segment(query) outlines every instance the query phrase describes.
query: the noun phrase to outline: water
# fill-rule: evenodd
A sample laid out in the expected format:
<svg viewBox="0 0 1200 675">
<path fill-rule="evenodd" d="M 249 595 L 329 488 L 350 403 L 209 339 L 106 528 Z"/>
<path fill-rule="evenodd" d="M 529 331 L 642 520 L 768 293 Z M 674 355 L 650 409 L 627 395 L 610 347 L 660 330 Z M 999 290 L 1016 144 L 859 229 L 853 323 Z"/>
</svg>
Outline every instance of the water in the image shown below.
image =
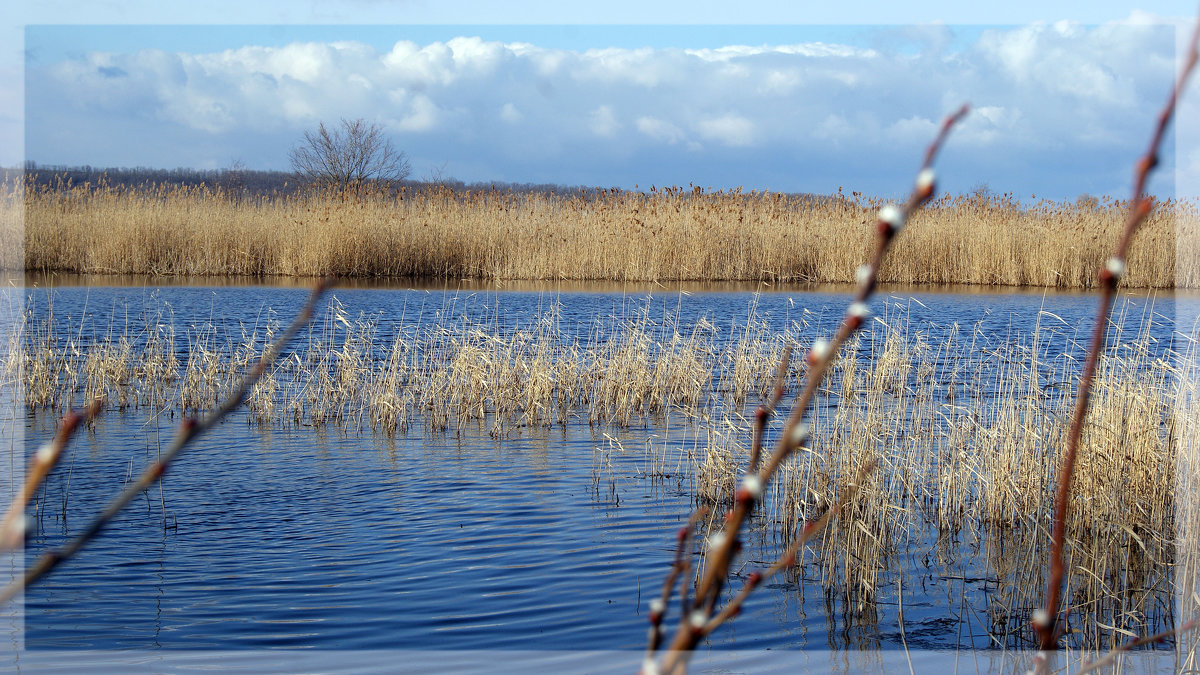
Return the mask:
<svg viewBox="0 0 1200 675">
<path fill-rule="evenodd" d="M 283 647 L 498 649 L 531 646 L 531 640 L 548 648 L 635 648 L 645 635 L 636 623 L 638 579 L 655 580 L 681 509 L 645 489 L 623 489 L 623 505 L 592 487 L 589 440 L 576 437 L 514 440 L 500 447 L 485 436 L 388 445 L 357 437 L 314 438 L 305 429 L 249 439 L 244 427 L 230 422 L 197 444 L 170 474 L 160 498 L 156 490 L 140 501 L 79 559 L 26 596 L 26 645 L 30 648 L 260 648 Z M 76 452 L 69 513 L 91 511 L 90 496 L 110 493 L 123 484 L 126 468 L 89 443 Z M 96 432 L 106 445 L 137 448 L 149 439 L 102 425 Z M 48 521 L 36 547 L 72 530 L 73 516 L 65 525 Z"/>
<path fill-rule="evenodd" d="M 237 413 L 191 447 L 158 488 L 140 497 L 81 555 L 26 592 L 23 641 L 30 654 L 85 650 L 201 650 L 293 649 L 428 652 L 596 650 L 622 654 L 610 663 L 635 666 L 645 642 L 647 606 L 658 593 L 673 552 L 675 534 L 691 507 L 691 476 L 680 473 L 650 478 L 651 446 L 681 448 L 696 444 L 696 426 L 680 416 L 643 420 L 624 430 L 589 426 L 585 419 L 552 429 L 529 429 L 497 441 L 482 423 L 450 434 L 424 434 L 418 425 L 404 437 L 389 439 L 362 429 L 260 428 Z M 948 562 L 929 562 L 928 550 L 905 551 L 915 572 L 880 586 L 875 606 L 865 619 L 810 581 L 778 577 L 751 600 L 741 615 L 710 638 L 704 649 L 754 651 L 952 650 L 993 648 L 980 607 L 989 590 L 986 578 L 969 575 L 981 554 L 965 546 Z M 414 326 L 463 321 L 512 331 L 557 305 L 563 335 L 583 338 L 619 328 L 618 318 L 641 312 L 688 328 L 704 318 L 724 337 L 735 335 L 753 315 L 774 332 L 797 324 L 809 335 L 829 335 L 845 306 L 845 295 L 828 292 L 633 292 L 437 290 L 337 289 L 344 316 L 374 318 L 380 345 Z M 307 295 L 305 289 L 269 287 L 67 287 L 29 290 L 35 322 L 51 313 L 84 338 L 114 325 L 140 326 L 146 314 L 175 322 L 176 349 L 185 357 L 189 332 L 211 324 L 233 341 L 274 319 L 285 323 Z M 72 445 L 31 513 L 39 527 L 27 543 L 30 553 L 56 546 L 72 535 L 168 442 L 179 420 L 143 409 L 107 413 Z M 968 295 L 894 291 L 880 295 L 872 306 L 878 314 L 900 312 L 932 334 L 958 324 L 1000 344 L 1031 331 L 1041 311 L 1053 313 L 1065 333 L 1084 335 L 1096 308 L 1093 296 L 997 293 Z M 1131 295 L 1126 310 L 1133 317 L 1152 310 L 1162 316 L 1157 334 L 1163 347 L 1172 344 L 1173 318 L 1196 316 L 1196 299 Z M 26 454 L 53 433 L 54 417 L 33 413 L 26 417 Z M 904 632 L 898 628 L 898 592 L 903 594 Z M 766 555 L 773 543 L 764 540 L 749 555 Z"/>
</svg>

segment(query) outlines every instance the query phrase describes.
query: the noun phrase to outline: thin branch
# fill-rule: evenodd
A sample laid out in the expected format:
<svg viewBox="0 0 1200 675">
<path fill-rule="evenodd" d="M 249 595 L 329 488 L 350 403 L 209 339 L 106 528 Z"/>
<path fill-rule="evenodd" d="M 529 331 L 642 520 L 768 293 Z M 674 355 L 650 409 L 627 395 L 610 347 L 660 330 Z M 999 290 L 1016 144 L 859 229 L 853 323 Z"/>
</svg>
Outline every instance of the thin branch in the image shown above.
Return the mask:
<svg viewBox="0 0 1200 675">
<path fill-rule="evenodd" d="M 0 604 L 7 602 L 60 564 L 74 555 L 89 542 L 136 496 L 156 483 L 176 458 L 181 455 L 191 442 L 241 405 L 250 390 L 281 351 L 310 319 L 316 305 L 330 284 L 330 280 L 322 280 L 313 289 L 306 303 L 293 321 L 263 353 L 258 361 L 241 381 L 236 389 L 216 408 L 200 419 L 186 417 L 168 448 L 157 461 L 151 463 L 133 483 L 115 497 L 101 513 L 82 531 L 60 549 L 47 551 L 21 577 L 0 590 Z"/>
<path fill-rule="evenodd" d="M 843 488 L 842 493 L 836 503 L 817 519 L 806 524 L 801 533 L 775 562 L 764 570 L 751 573 L 738 595 L 728 603 L 703 627 L 702 636 L 706 636 L 726 621 L 739 613 L 745 600 L 756 587 L 779 572 L 795 565 L 801 548 L 814 537 L 825 529 L 847 504 L 851 503 L 856 497 L 866 479 L 877 466 L 877 460 L 872 460 L 861 466 L 853 482 Z"/>
<path fill-rule="evenodd" d="M 1200 38 L 1200 22 L 1191 39 L 1184 65 L 1159 116 L 1148 150 L 1135 166 L 1133 193 L 1123 234 L 1113 253 L 1099 272 L 1098 277 L 1101 286 L 1100 299 L 1087 355 L 1080 378 L 1078 395 L 1068 431 L 1067 442 L 1058 473 L 1052 525 L 1052 535 L 1045 604 L 1033 619 L 1033 626 L 1039 639 L 1039 647 L 1044 652 L 1055 650 L 1065 628 L 1068 607 L 1060 610 L 1065 571 L 1064 548 L 1070 491 L 1082 430 L 1090 399 L 1091 386 L 1100 357 L 1105 349 L 1105 333 L 1116 288 L 1126 269 L 1126 256 L 1136 230 L 1150 213 L 1154 202 L 1143 194 L 1147 178 L 1158 162 L 1158 151 L 1175 108 L 1178 97 L 1197 61 L 1197 43 Z M 1038 663 L 1041 670 L 1046 670 L 1047 659 L 1040 657 Z"/>
<path fill-rule="evenodd" d="M 772 454 L 763 467 L 748 471 L 736 493 L 734 506 L 728 513 L 723 530 L 708 540 L 708 564 L 696 591 L 695 607 L 703 609 L 703 615 L 684 618 L 664 658 L 663 672 L 670 673 L 685 669 L 688 657 L 701 637 L 729 572 L 730 564 L 740 545 L 739 533 L 763 493 L 763 489 L 791 454 L 809 439 L 809 428 L 803 419 L 816 394 L 818 388 L 842 344 L 863 325 L 870 311 L 866 303 L 874 289 L 879 267 L 894 238 L 910 216 L 933 196 L 936 178 L 931 166 L 953 126 L 967 114 L 969 107 L 965 104 L 945 119 L 936 137 L 927 149 L 912 191 L 903 206 L 887 205 L 880 211 L 877 224 L 877 244 L 870 262 L 859 269 L 858 290 L 832 340 L 815 343 L 806 357 L 809 368 L 804 386 L 795 401 Z"/>
<path fill-rule="evenodd" d="M 1122 654 L 1136 648 L 1164 641 L 1169 638 L 1188 632 L 1200 626 L 1200 620 L 1193 619 L 1178 627 L 1171 629 L 1146 637 L 1132 639 L 1114 649 L 1099 660 L 1085 664 L 1075 675 L 1080 675 L 1097 670 L 1113 662 Z"/>
<path fill-rule="evenodd" d="M 677 578 L 684 575 L 684 571 L 687 567 L 687 558 L 690 553 L 690 546 L 695 526 L 707 512 L 706 507 L 702 507 L 691 514 L 685 526 L 681 527 L 677 535 L 677 544 L 674 559 L 671 570 L 664 581 L 660 597 L 651 602 L 649 617 L 651 625 L 647 651 L 647 658 L 651 657 L 660 645 L 662 636 L 660 628 L 668 607 L 672 588 Z M 686 605 L 683 612 L 686 614 Z"/>
<path fill-rule="evenodd" d="M 766 425 L 783 396 L 792 348 L 789 343 L 785 348 L 776 372 L 770 399 L 767 403 L 760 405 L 756 412 L 756 422 L 750 456 L 747 470 L 748 474 L 758 471 L 758 462 L 761 450 Z"/>
<path fill-rule="evenodd" d="M 103 408 L 103 398 L 98 398 L 81 411 L 69 411 L 60 421 L 54 436 L 36 452 L 31 459 L 22 488 L 14 497 L 0 526 L 0 551 L 15 549 L 21 545 L 26 532 L 24 511 L 30 499 L 60 459 L 62 452 L 80 425 L 89 423 Z"/>
</svg>

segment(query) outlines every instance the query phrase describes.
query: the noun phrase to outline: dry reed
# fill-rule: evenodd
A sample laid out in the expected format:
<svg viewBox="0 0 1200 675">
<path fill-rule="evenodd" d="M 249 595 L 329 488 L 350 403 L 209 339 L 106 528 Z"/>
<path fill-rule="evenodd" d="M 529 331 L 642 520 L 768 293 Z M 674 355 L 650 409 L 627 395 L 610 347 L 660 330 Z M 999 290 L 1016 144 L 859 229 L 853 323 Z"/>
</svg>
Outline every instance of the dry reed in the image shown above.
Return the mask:
<svg viewBox="0 0 1200 675">
<path fill-rule="evenodd" d="M 1181 361 L 1181 371 L 1175 396 L 1174 438 L 1178 439 L 1180 460 L 1177 465 L 1175 477 L 1179 495 L 1200 495 L 1200 360 L 1193 355 L 1193 359 Z M 1177 540 L 1179 549 L 1177 596 L 1180 602 L 1179 610 L 1183 616 L 1200 617 L 1200 499 L 1180 499 L 1177 508 Z M 1200 640 L 1194 640 L 1185 648 L 1181 649 L 1181 670 L 1195 670 L 1200 668 Z M 1194 332 L 1187 337 L 1193 347 L 1200 341 L 1200 333 Z"/>
<path fill-rule="evenodd" d="M 781 470 L 777 490 L 765 500 L 763 524 L 783 536 L 826 511 L 840 477 L 856 473 L 865 461 L 879 466 L 859 487 L 859 495 L 828 528 L 815 552 L 813 577 L 857 611 L 869 611 L 883 575 L 912 541 L 970 539 L 989 552 L 984 569 L 972 572 L 994 580 L 987 611 L 995 623 L 991 634 L 1004 645 L 1029 647 L 1028 620 L 1041 600 L 1037 592 L 1049 550 L 1042 523 L 1055 489 L 1055 449 L 1066 432 L 1078 366 L 1070 354 L 1081 349 L 1056 321 L 997 344 L 973 331 L 966 341 L 951 329 L 938 341 L 930 341 L 928 326 L 911 326 L 900 304 L 861 338 L 870 344 L 848 343 L 831 377 L 826 403 L 814 410 L 810 442 Z M 1117 353 L 1107 358 L 1094 386 L 1093 421 L 1085 435 L 1072 498 L 1070 607 L 1086 610 L 1088 619 L 1073 630 L 1079 646 L 1114 647 L 1127 634 L 1170 623 L 1160 607 L 1151 606 L 1170 594 L 1175 551 L 1177 491 L 1173 482 L 1161 480 L 1174 470 L 1180 450 L 1176 414 L 1177 383 L 1187 378 L 1183 368 L 1198 356 L 1194 340 L 1178 354 L 1156 343 L 1147 326 L 1126 336 L 1115 323 L 1110 329 Z M 732 504 L 735 480 L 749 454 L 728 439 L 748 438 L 752 425 L 731 418 L 718 424 L 722 434 L 697 456 L 695 493 L 708 502 Z M 909 374 L 900 382 L 896 377 L 897 354 L 906 358 Z M 723 475 L 713 471 L 714 456 L 727 468 Z"/>
<path fill-rule="evenodd" d="M 237 201 L 218 188 L 115 187 L 99 184 L 29 187 L 25 196 L 25 267 L 26 271 L 171 275 L 322 276 L 651 281 L 732 280 L 854 283 L 855 271 L 871 246 L 870 223 L 881 202 L 854 194 L 819 197 L 760 192 L 655 189 L 648 192 L 603 191 L 595 195 L 520 194 L 491 190 L 410 189 L 400 194 L 303 195 Z M 1127 202 L 1111 200 L 1019 204 L 1009 195 L 936 198 L 913 218 L 893 255 L 879 271 L 879 282 L 1090 287 L 1095 283 L 1093 272 L 1120 232 Z M 1189 256 L 1176 257 L 1176 229 L 1197 227 L 1196 208 L 1193 203 L 1168 201 L 1156 205 L 1130 255 L 1126 287 L 1200 287 L 1200 269 Z M 19 198 L 9 193 L 0 198 L 10 204 Z"/>
</svg>

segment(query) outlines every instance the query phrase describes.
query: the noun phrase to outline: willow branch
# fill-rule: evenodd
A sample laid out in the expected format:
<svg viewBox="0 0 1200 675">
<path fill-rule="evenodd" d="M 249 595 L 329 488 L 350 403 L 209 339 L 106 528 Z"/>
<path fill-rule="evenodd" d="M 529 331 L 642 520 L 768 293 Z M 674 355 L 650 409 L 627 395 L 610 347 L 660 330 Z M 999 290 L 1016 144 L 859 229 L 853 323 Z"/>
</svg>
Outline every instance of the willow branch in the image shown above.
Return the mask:
<svg viewBox="0 0 1200 675">
<path fill-rule="evenodd" d="M 747 470 L 748 474 L 758 471 L 758 464 L 766 425 L 782 398 L 791 356 L 792 347 L 789 343 L 785 348 L 776 372 L 770 399 L 756 410 L 756 420 L 752 445 Z"/>
<path fill-rule="evenodd" d="M 672 589 L 676 580 L 685 575 L 685 571 L 688 567 L 688 556 L 690 552 L 692 536 L 696 525 L 707 512 L 706 507 L 701 507 L 691 514 L 685 526 L 681 527 L 677 534 L 677 545 L 671 570 L 663 583 L 660 596 L 651 602 L 649 620 L 651 625 L 646 656 L 650 659 L 660 646 L 662 636 L 661 625 L 666 613 Z M 687 613 L 686 596 L 684 594 L 683 613 Z"/>
<path fill-rule="evenodd" d="M 1161 642 L 1178 635 L 1188 632 L 1200 626 L 1200 620 L 1193 619 L 1178 627 L 1166 630 L 1150 636 L 1132 639 L 1112 650 L 1101 659 L 1085 664 L 1075 675 L 1083 675 L 1097 670 L 1113 662 L 1122 654 L 1136 648 Z"/>
<path fill-rule="evenodd" d="M 953 126 L 965 116 L 969 109 L 966 104 L 945 118 L 936 137 L 927 148 L 922 165 L 908 199 L 900 206 L 888 204 L 878 214 L 876 246 L 870 261 L 857 271 L 858 290 L 832 340 L 815 342 L 806 357 L 809 368 L 804 386 L 795 401 L 772 454 L 763 466 L 750 468 L 735 495 L 735 504 L 726 517 L 723 529 L 708 539 L 708 564 L 697 588 L 694 606 L 703 610 L 682 622 L 664 658 L 663 671 L 669 673 L 685 668 L 688 655 L 702 636 L 729 571 L 731 562 L 740 545 L 739 532 L 762 496 L 763 489 L 791 454 L 809 439 L 809 427 L 803 419 L 815 396 L 821 381 L 829 369 L 841 345 L 863 325 L 870 312 L 866 302 L 874 291 L 879 268 L 891 244 L 910 216 L 931 198 L 935 190 L 935 176 L 932 165 Z"/>
<path fill-rule="evenodd" d="M 0 603 L 7 602 L 33 583 L 73 556 L 101 532 L 106 525 L 136 496 L 159 481 L 172 462 L 186 450 L 189 444 L 242 404 L 251 389 L 303 325 L 309 321 L 316 305 L 329 285 L 329 280 L 323 280 L 315 286 L 303 308 L 275 342 L 266 348 L 260 358 L 230 395 L 220 403 L 218 407 L 199 419 L 189 417 L 183 421 L 171 443 L 158 460 L 150 464 L 133 483 L 120 493 L 77 535 L 60 549 L 45 552 L 21 577 L 0 590 Z"/>
<path fill-rule="evenodd" d="M 1044 607 L 1034 616 L 1033 624 L 1042 652 L 1054 650 L 1065 629 L 1067 608 L 1060 610 L 1065 572 L 1064 549 L 1070 492 L 1082 431 L 1090 400 L 1091 387 L 1100 357 L 1105 349 L 1105 334 L 1117 286 L 1126 269 L 1126 256 L 1134 235 L 1153 207 L 1153 201 L 1144 194 L 1148 174 L 1158 165 L 1158 152 L 1175 109 L 1178 97 L 1197 61 L 1197 42 L 1200 38 L 1200 23 L 1192 36 L 1183 67 L 1158 118 L 1148 149 L 1135 166 L 1133 194 L 1122 235 L 1113 253 L 1099 271 L 1100 299 L 1088 350 L 1079 383 L 1079 390 L 1069 427 L 1067 441 L 1058 472 L 1052 523 L 1052 533 Z M 1044 659 L 1039 662 L 1045 670 Z"/>
<path fill-rule="evenodd" d="M 71 411 L 64 415 L 59 423 L 54 436 L 35 453 L 31 459 L 22 487 L 14 497 L 0 525 L 0 551 L 15 549 L 21 545 L 26 531 L 24 511 L 30 499 L 58 462 L 64 449 L 80 425 L 88 423 L 102 410 L 103 399 L 98 398 L 81 411 Z"/>
</svg>

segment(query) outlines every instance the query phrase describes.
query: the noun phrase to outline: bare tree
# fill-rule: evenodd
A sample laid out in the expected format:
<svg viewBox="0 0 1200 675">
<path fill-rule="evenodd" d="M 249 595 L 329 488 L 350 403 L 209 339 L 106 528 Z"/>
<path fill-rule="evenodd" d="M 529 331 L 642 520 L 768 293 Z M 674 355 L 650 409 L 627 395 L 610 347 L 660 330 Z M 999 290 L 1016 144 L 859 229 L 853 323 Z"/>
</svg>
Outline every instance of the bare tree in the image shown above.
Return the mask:
<svg viewBox="0 0 1200 675">
<path fill-rule="evenodd" d="M 394 148 L 379 124 L 362 119 L 348 120 L 343 118 L 332 133 L 322 122 L 315 131 L 306 131 L 303 143 L 292 149 L 290 157 L 293 169 L 300 175 L 324 187 L 341 190 L 356 188 L 370 181 L 398 181 L 411 174 L 411 166 L 405 153 Z"/>
<path fill-rule="evenodd" d="M 221 171 L 218 184 L 222 188 L 229 199 L 236 201 L 243 199 L 246 194 L 246 175 L 247 171 L 245 163 L 240 159 L 233 159 L 226 168 Z"/>
</svg>

